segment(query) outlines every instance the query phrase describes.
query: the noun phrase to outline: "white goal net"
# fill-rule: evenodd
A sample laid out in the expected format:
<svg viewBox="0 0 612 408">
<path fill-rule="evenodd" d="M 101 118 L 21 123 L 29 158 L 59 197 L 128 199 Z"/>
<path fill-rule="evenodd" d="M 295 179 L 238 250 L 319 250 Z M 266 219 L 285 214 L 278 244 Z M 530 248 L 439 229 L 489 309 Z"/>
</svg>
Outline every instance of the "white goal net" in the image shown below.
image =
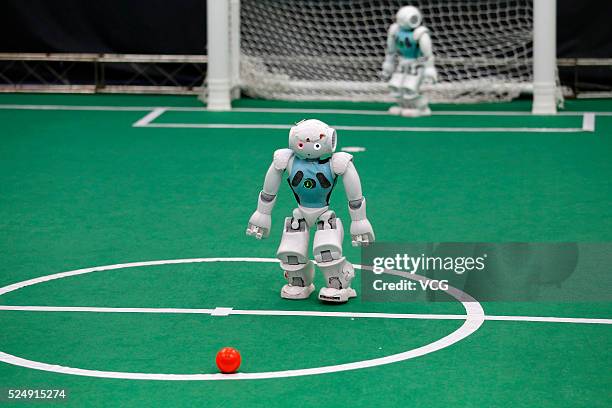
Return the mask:
<svg viewBox="0 0 612 408">
<path fill-rule="evenodd" d="M 420 8 L 424 17 L 424 24 L 430 29 L 439 77 L 439 83 L 421 87 L 431 100 L 441 102 L 469 102 L 510 100 L 531 89 L 532 79 L 532 45 L 533 13 L 532 0 L 423 0 L 407 1 L 385 0 L 241 0 L 240 13 L 240 85 L 247 95 L 268 99 L 380 101 L 389 100 L 386 84 L 381 80 L 380 73 L 385 51 L 388 26 L 393 23 L 396 11 L 402 6 L 411 4 Z"/>
</svg>

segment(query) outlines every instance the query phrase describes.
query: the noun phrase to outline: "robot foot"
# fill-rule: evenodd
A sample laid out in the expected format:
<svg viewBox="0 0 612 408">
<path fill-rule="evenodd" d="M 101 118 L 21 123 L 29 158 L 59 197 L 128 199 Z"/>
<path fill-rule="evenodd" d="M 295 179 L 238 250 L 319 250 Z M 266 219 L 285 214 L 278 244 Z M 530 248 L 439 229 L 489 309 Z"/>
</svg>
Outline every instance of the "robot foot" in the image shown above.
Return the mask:
<svg viewBox="0 0 612 408">
<path fill-rule="evenodd" d="M 394 115 L 401 115 L 402 111 L 402 108 L 399 106 L 391 106 L 388 110 L 389 114 Z"/>
<path fill-rule="evenodd" d="M 418 109 L 402 109 L 401 112 L 401 116 L 406 117 L 414 117 L 431 116 L 431 111 L 429 107 L 424 107 L 426 108 Z"/>
<path fill-rule="evenodd" d="M 326 302 L 339 303 L 343 303 L 347 302 L 351 298 L 356 297 L 356 291 L 352 288 L 338 289 L 327 287 L 323 287 L 320 291 L 318 296 L 319 300 Z"/>
<path fill-rule="evenodd" d="M 287 284 L 282 287 L 281 292 L 281 297 L 287 299 L 296 300 L 307 299 L 310 295 L 315 289 L 314 283 L 307 286 L 296 286 Z"/>
</svg>

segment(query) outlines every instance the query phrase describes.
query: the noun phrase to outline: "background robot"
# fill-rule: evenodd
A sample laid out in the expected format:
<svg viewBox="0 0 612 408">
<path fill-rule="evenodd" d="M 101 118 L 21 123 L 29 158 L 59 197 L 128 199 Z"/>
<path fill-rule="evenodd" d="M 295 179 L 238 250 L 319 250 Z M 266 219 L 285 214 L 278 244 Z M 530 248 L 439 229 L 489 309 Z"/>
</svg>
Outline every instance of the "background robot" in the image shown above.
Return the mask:
<svg viewBox="0 0 612 408">
<path fill-rule="evenodd" d="M 342 152 L 334 153 L 337 141 L 336 131 L 321 121 L 312 119 L 299 122 L 289 132 L 289 148 L 275 151 L 272 162 L 266 174 L 263 189 L 259 195 L 257 209 L 249 220 L 246 234 L 259 239 L 268 237 L 271 225 L 271 215 L 284 171 L 288 173 L 288 181 L 298 203 L 298 207 L 294 209 L 291 217 L 285 218 L 281 242 L 277 252 L 287 283 L 281 290 L 281 297 L 288 299 L 307 299 L 314 290 L 314 264 L 308 257 L 309 229 L 316 226 L 313 247 L 314 257 L 325 278 L 326 286 L 319 291 L 319 300 L 331 302 L 345 302 L 357 294 L 350 285 L 354 275 L 353 265 L 342 255 L 342 244 L 344 233 L 341 220 L 328 207 L 330 197 L 338 176 L 342 176 L 347 197 L 351 223 L 350 230 L 353 246 L 366 246 L 375 239 L 372 227 L 366 216 L 366 201 L 362 194 L 360 179 L 352 161 L 352 155 Z"/>
<path fill-rule="evenodd" d="M 391 93 L 398 101 L 398 106 L 394 106 L 389 109 L 389 113 L 405 116 L 426 116 L 431 114 L 427 98 L 420 94 L 420 86 L 423 81 L 437 82 L 437 73 L 434 63 L 434 58 L 432 50 L 432 44 L 428 29 L 421 25 L 422 21 L 421 13 L 416 7 L 410 6 L 401 7 L 396 16 L 396 22 L 389 27 L 386 54 L 382 69 L 384 79 L 390 79 L 389 86 Z"/>
</svg>

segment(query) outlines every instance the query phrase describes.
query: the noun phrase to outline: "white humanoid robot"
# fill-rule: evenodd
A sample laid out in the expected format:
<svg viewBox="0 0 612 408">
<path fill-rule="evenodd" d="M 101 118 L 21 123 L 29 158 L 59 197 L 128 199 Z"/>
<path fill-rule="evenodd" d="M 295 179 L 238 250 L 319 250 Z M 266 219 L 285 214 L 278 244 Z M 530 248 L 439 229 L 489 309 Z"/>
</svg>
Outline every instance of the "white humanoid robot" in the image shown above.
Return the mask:
<svg viewBox="0 0 612 408">
<path fill-rule="evenodd" d="M 396 22 L 389 27 L 386 54 L 382 69 L 384 79 L 389 80 L 389 86 L 392 96 L 397 99 L 398 105 L 388 109 L 391 114 L 406 116 L 426 116 L 431 115 L 427 98 L 420 93 L 421 82 L 437 82 L 437 72 L 435 66 L 431 40 L 428 29 L 422 25 L 422 17 L 420 12 L 416 7 L 410 6 L 401 7 L 396 16 Z"/>
<path fill-rule="evenodd" d="M 342 303 L 357 295 L 350 283 L 354 277 L 354 267 L 342 254 L 342 245 L 344 233 L 341 220 L 329 208 L 329 199 L 338 177 L 342 175 L 351 221 L 350 231 L 353 246 L 366 246 L 375 239 L 372 227 L 366 216 L 366 201 L 362 194 L 360 179 L 352 161 L 352 155 L 342 152 L 335 153 L 337 138 L 335 130 L 319 120 L 309 119 L 297 123 L 289 132 L 289 148 L 276 150 L 271 164 L 266 174 L 263 189 L 259 195 L 257 209 L 249 219 L 246 234 L 259 239 L 268 237 L 271 225 L 271 215 L 284 172 L 288 173 L 287 179 L 299 206 L 293 210 L 291 217 L 285 218 L 282 237 L 277 253 L 287 284 L 281 288 L 281 297 L 288 299 L 307 299 L 314 290 L 314 265 L 308 255 L 310 228 L 316 228 L 313 246 L 314 257 L 325 278 L 326 286 L 320 290 L 318 297 L 321 301 Z"/>
</svg>

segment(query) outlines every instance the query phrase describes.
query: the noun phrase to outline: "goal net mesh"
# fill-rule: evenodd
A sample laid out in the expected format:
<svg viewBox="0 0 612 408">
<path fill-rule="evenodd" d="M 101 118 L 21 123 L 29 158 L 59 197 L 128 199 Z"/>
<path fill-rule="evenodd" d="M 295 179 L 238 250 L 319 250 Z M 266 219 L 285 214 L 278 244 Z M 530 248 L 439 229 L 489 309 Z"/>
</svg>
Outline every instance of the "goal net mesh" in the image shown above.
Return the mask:
<svg viewBox="0 0 612 408">
<path fill-rule="evenodd" d="M 421 87 L 433 102 L 471 102 L 509 100 L 531 90 L 532 74 L 532 0 L 417 0 L 408 2 L 389 0 L 241 0 L 240 21 L 240 84 L 246 95 L 267 99 L 381 101 L 390 100 L 386 85 L 379 76 L 385 53 L 388 26 L 393 23 L 395 14 L 400 7 L 409 4 L 419 7 L 423 15 L 423 24 L 430 29 L 439 77 L 438 83 Z"/>
</svg>

